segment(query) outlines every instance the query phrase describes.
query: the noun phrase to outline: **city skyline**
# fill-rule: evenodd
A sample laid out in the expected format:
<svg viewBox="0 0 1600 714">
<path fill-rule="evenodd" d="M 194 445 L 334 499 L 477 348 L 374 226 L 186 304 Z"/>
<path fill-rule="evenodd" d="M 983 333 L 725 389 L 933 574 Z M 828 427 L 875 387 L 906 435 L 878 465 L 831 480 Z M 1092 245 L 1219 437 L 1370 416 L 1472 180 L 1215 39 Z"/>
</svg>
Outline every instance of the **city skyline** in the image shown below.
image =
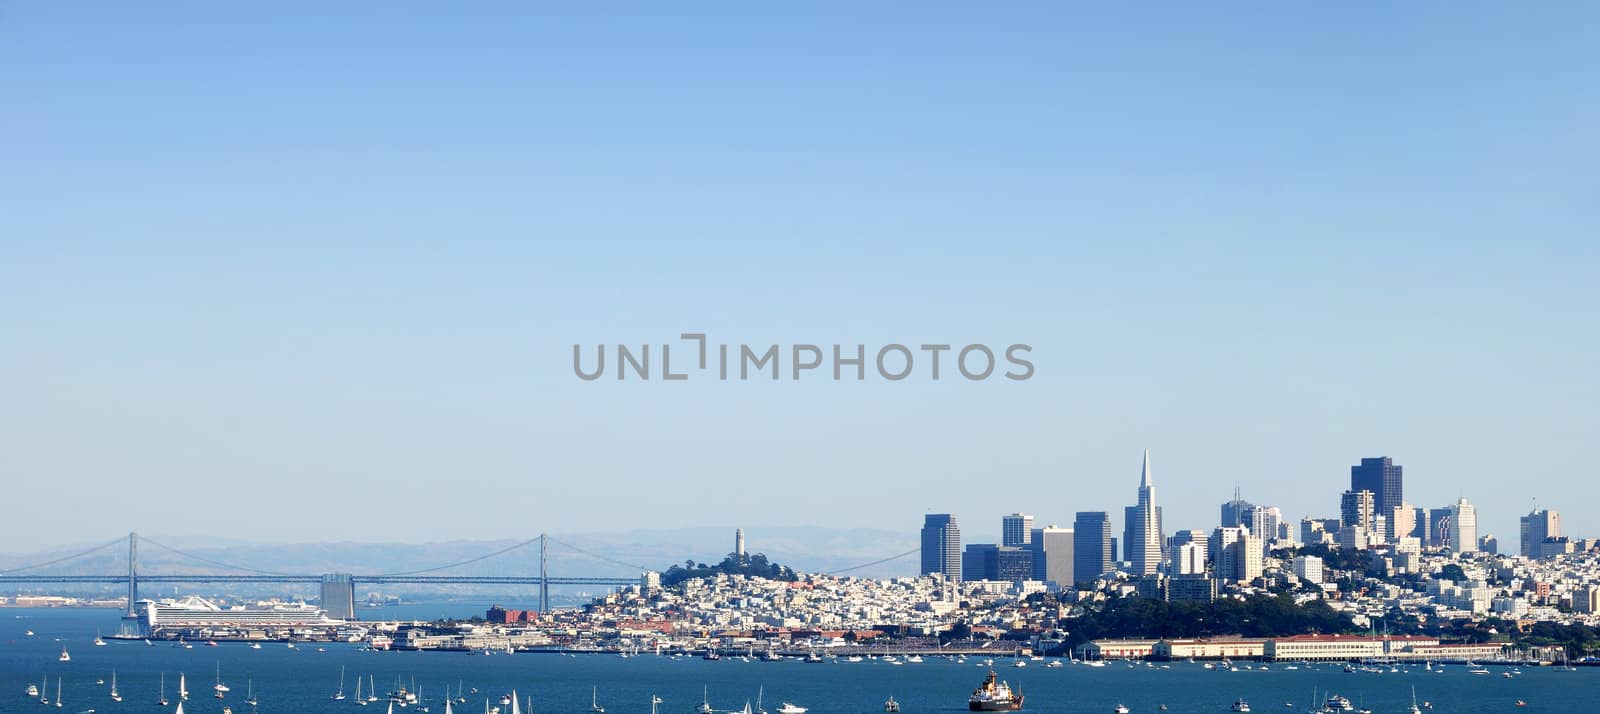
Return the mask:
<svg viewBox="0 0 1600 714">
<path fill-rule="evenodd" d="M 139 530 L 247 537 L 258 542 L 510 538 L 591 526 L 916 524 L 924 513 L 961 510 L 984 533 L 1017 508 L 1064 527 L 1077 511 L 1119 512 L 1133 501 L 1130 453 L 1156 451 L 1164 527 L 1209 524 L 1233 488 L 1288 515 L 1331 514 L 1357 457 L 1384 454 L 1405 465 L 1407 501 L 1432 510 L 1465 495 L 1479 506 L 1477 529 L 1511 543 L 1534 499 L 1558 509 L 1574 533 L 1600 522 L 1600 488 L 1591 446 L 1600 427 L 1594 312 L 1600 301 L 1600 210 L 1592 197 L 1600 108 L 1592 33 L 1600 8 L 1270 6 L 1236 14 L 1198 6 L 720 6 L 713 9 L 290 5 L 21 3 L 7 8 L 0 38 L 0 90 L 15 99 L 0 118 L 0 496 L 17 505 L 0 524 L 0 547 L 20 552 Z M 584 381 L 572 374 L 572 344 L 661 348 L 687 331 L 730 345 L 1031 344 L 1032 378 L 805 381 Z M 386 504 L 446 503 L 424 534 Z"/>
</svg>

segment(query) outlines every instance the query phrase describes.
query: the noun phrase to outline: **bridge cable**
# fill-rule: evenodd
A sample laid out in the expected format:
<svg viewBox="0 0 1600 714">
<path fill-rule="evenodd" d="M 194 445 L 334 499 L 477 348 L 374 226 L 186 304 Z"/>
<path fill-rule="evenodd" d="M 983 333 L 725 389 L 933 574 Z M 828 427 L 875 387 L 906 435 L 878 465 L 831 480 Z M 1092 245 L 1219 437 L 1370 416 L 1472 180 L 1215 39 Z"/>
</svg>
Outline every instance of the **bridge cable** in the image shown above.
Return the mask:
<svg viewBox="0 0 1600 714">
<path fill-rule="evenodd" d="M 587 550 L 561 540 L 552 537 L 550 540 L 578 552 L 611 564 L 617 565 L 643 571 L 652 570 L 648 566 L 625 562 Z"/>
<path fill-rule="evenodd" d="M 515 544 L 488 554 L 457 562 L 423 569 L 410 571 L 390 573 L 366 577 L 391 577 L 417 575 L 444 570 L 481 561 L 530 545 L 539 541 L 540 537 L 535 538 Z"/>
<path fill-rule="evenodd" d="M 825 571 L 823 574 L 830 575 L 845 573 L 885 563 L 903 558 L 920 552 L 921 547 L 896 555 L 862 564 L 846 568 Z"/>
<path fill-rule="evenodd" d="M 124 544 L 128 540 L 126 536 L 121 536 L 107 543 L 99 545 L 79 553 L 43 562 L 31 564 L 9 569 L 0 569 L 5 574 L 13 574 L 23 571 L 43 567 L 86 556 L 119 544 Z"/>
<path fill-rule="evenodd" d="M 275 576 L 294 577 L 290 574 L 276 571 L 265 570 L 241 566 L 200 556 L 177 549 L 163 544 L 143 536 L 140 536 L 140 543 L 147 543 L 181 556 L 212 565 L 228 569 L 249 572 L 264 575 Z"/>
</svg>

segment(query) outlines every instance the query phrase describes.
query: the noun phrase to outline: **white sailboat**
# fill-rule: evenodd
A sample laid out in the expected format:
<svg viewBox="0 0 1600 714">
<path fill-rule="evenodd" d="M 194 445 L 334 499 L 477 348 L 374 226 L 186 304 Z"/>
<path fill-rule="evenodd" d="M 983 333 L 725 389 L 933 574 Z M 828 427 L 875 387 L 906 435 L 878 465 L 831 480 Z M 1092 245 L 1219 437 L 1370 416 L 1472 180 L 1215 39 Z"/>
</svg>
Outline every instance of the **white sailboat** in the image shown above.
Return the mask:
<svg viewBox="0 0 1600 714">
<path fill-rule="evenodd" d="M 54 704 L 55 708 L 63 708 L 62 697 L 62 684 L 61 677 L 58 676 L 58 682 Z"/>
<path fill-rule="evenodd" d="M 179 688 L 178 693 L 180 702 L 187 700 L 189 696 L 189 692 L 186 687 L 186 683 L 185 674 L 180 672 Z"/>
<path fill-rule="evenodd" d="M 221 682 L 220 677 L 220 663 L 218 661 L 216 671 L 216 678 L 214 686 L 214 697 L 219 700 L 224 698 L 225 694 L 230 691 L 229 687 Z"/>
<path fill-rule="evenodd" d="M 444 714 L 453 714 L 452 704 L 451 700 L 447 697 L 444 702 L 445 706 L 444 710 Z"/>
<path fill-rule="evenodd" d="M 160 693 L 157 705 L 164 706 L 169 703 L 165 694 L 164 677 L 164 672 L 162 672 L 160 679 Z"/>
<path fill-rule="evenodd" d="M 182 701 L 180 700 L 177 705 L 174 714 L 184 714 L 183 705 Z"/>
<path fill-rule="evenodd" d="M 511 695 L 510 702 L 510 714 L 521 714 L 520 706 L 516 690 L 514 689 Z"/>
<path fill-rule="evenodd" d="M 368 687 L 368 693 L 365 701 L 370 702 L 375 702 L 379 700 L 376 694 L 375 681 L 374 675 L 369 674 Z"/>
<path fill-rule="evenodd" d="M 69 662 L 71 658 L 64 644 L 62 650 L 58 658 L 58 661 L 63 662 Z"/>
<path fill-rule="evenodd" d="M 254 707 L 259 703 L 253 695 L 253 679 L 249 679 L 247 682 L 247 696 L 246 703 Z"/>
<path fill-rule="evenodd" d="M 592 702 L 590 711 L 596 714 L 604 714 L 605 710 L 604 708 L 598 704 L 597 697 L 597 687 L 592 687 Z"/>
<path fill-rule="evenodd" d="M 367 702 L 362 698 L 361 689 L 362 682 L 358 676 L 357 681 L 357 688 L 355 692 L 355 702 L 361 706 L 366 706 Z"/>
<path fill-rule="evenodd" d="M 123 698 L 119 692 L 117 686 L 117 674 L 114 668 L 110 688 L 109 695 L 113 702 L 121 702 Z"/>
<path fill-rule="evenodd" d="M 335 701 L 342 701 L 346 699 L 343 689 L 345 677 L 345 667 L 341 666 L 340 684 L 337 692 L 329 698 Z"/>
</svg>

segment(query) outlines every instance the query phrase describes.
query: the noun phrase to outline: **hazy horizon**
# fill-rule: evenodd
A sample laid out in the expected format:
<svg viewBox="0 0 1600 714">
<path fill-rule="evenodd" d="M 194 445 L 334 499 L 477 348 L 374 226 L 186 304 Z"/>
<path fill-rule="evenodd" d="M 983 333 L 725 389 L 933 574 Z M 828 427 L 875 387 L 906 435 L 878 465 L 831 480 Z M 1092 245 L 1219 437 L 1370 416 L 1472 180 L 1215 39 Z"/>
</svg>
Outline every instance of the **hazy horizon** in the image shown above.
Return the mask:
<svg viewBox="0 0 1600 714">
<path fill-rule="evenodd" d="M 104 541 L 132 530 L 284 541 L 520 540 L 541 532 L 688 525 L 871 527 L 914 536 L 926 512 L 955 512 L 965 532 L 998 534 L 1001 515 L 1020 510 L 1067 527 L 1076 511 L 1109 511 L 1118 530 L 1148 447 L 1167 530 L 1212 527 L 1233 490 L 1298 518 L 1333 515 L 1359 458 L 1388 455 L 1404 467 L 1406 501 L 1435 508 L 1464 495 L 1479 507 L 1480 529 L 1514 550 L 1519 516 L 1537 504 L 1561 510 L 1567 533 L 1600 536 L 1600 489 L 1591 449 L 1599 430 L 1600 203 L 1593 199 L 1600 107 L 1592 33 L 1600 6 L 1561 2 L 1536 12 L 1496 5 L 1154 7 L 747 5 L 590 7 L 21 3 L 2 11 L 0 91 L 0 360 L 0 541 L 9 552 Z M 714 344 L 1031 344 L 1032 379 L 930 380 L 581 381 L 572 371 L 572 346 L 678 344 L 682 332 L 704 332 Z"/>
</svg>

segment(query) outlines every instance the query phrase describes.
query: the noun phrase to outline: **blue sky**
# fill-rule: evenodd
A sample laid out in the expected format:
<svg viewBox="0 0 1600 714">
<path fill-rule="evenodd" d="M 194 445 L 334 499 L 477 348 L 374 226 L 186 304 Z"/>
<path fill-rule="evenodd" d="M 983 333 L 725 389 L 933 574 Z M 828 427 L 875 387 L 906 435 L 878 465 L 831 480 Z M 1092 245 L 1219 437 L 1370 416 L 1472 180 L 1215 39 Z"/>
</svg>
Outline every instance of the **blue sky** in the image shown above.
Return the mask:
<svg viewBox="0 0 1600 714">
<path fill-rule="evenodd" d="M 1463 495 L 1481 504 L 1480 521 L 1514 548 L 1516 518 L 1538 497 L 1582 536 L 1600 532 L 1595 480 L 1597 248 L 1594 6 L 1423 3 L 1326 7 L 1155 4 L 1138 8 L 854 4 L 540 7 L 524 3 L 443 6 L 16 3 L 0 11 L 0 474 L 14 508 L 0 529 L 8 551 L 140 530 L 278 539 L 420 540 L 681 525 L 867 525 L 915 530 L 924 511 L 955 511 L 977 538 L 997 533 L 999 515 L 1019 508 L 1064 525 L 1078 509 L 1113 511 L 1134 500 L 1141 448 L 1149 448 L 1170 525 L 1209 528 L 1234 485 L 1294 517 L 1334 514 L 1352 462 L 1383 453 L 1406 465 L 1408 501 L 1436 507 Z M 1026 382 L 582 384 L 570 373 L 571 344 L 661 342 L 695 329 L 729 343 L 1030 342 L 1038 376 Z M 279 515 L 240 522 L 254 505 Z"/>
</svg>

